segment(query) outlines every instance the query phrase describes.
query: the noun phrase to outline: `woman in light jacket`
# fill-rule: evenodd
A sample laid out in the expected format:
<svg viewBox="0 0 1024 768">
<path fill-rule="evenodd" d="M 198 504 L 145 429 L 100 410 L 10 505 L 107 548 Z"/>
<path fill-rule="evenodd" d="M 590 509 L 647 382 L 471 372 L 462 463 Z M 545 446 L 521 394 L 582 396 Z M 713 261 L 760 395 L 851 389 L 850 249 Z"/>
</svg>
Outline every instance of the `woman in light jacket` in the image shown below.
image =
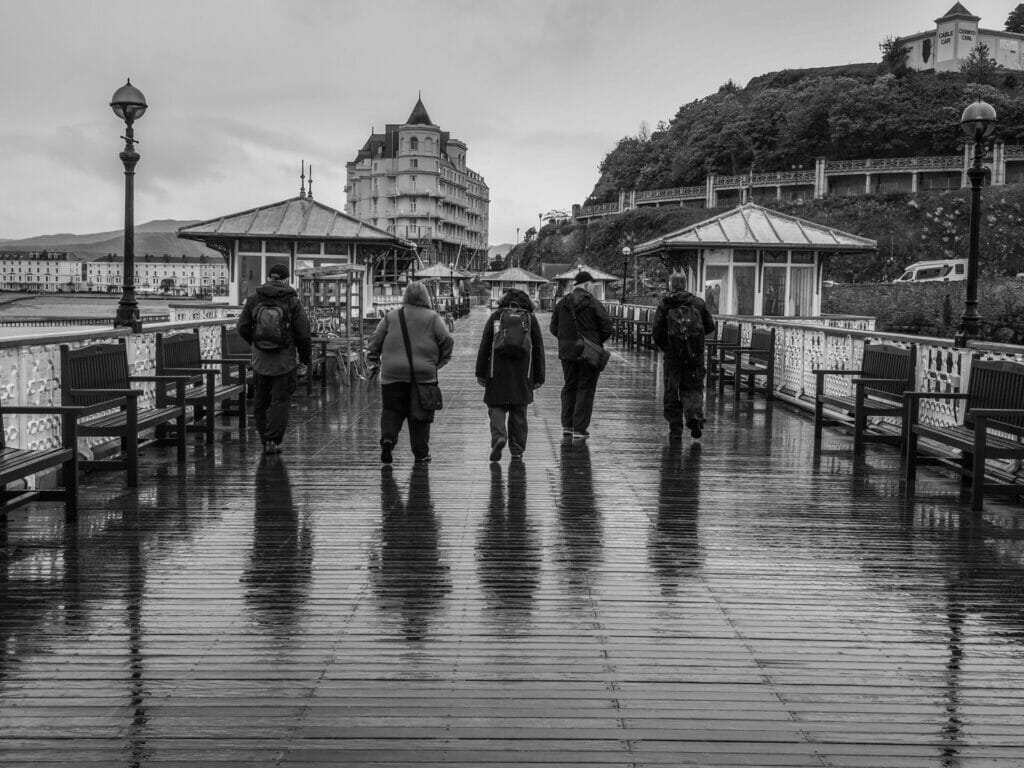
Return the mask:
<svg viewBox="0 0 1024 768">
<path fill-rule="evenodd" d="M 381 463 L 391 464 L 393 451 L 404 421 L 408 420 L 411 448 L 417 464 L 431 461 L 429 446 L 430 426 L 435 413 L 421 409 L 412 387 L 413 377 L 417 384 L 436 383 L 438 370 L 450 361 L 454 342 L 442 318 L 432 308 L 428 291 L 422 282 L 417 281 L 407 284 L 401 307 L 388 313 L 379 323 L 369 342 L 368 361 L 379 362 L 382 398 L 381 425 Z M 410 372 L 399 312 L 405 317 L 414 369 Z"/>
</svg>

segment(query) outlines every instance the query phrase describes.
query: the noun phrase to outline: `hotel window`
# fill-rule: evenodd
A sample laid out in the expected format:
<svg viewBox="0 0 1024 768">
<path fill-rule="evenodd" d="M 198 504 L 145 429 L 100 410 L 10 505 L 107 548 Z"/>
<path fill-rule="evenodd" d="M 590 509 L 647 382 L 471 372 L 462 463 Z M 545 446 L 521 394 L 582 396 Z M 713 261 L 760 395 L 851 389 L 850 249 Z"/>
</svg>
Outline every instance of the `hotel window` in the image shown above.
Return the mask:
<svg viewBox="0 0 1024 768">
<path fill-rule="evenodd" d="M 410 167 L 413 168 L 418 168 L 418 160 L 414 158 L 410 160 Z"/>
<path fill-rule="evenodd" d="M 412 137 L 410 143 L 410 147 L 411 151 L 418 151 L 419 148 L 418 143 L 418 137 Z"/>
</svg>

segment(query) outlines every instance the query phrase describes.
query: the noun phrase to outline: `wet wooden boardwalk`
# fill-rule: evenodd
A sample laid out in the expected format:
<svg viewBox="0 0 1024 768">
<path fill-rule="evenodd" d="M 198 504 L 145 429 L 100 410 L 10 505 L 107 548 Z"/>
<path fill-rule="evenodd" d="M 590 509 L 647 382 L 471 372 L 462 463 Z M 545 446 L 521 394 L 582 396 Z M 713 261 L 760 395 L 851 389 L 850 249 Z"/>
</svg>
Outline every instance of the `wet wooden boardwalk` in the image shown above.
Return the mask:
<svg viewBox="0 0 1024 768">
<path fill-rule="evenodd" d="M 0 552 L 0 765 L 135 766 L 930 766 L 1024 766 L 1024 510 L 987 500 L 984 519 L 970 518 L 951 478 L 926 473 L 921 496 L 908 507 L 899 495 L 899 462 L 893 450 L 878 447 L 856 462 L 847 449 L 813 455 L 811 419 L 777 404 L 709 400 L 709 425 L 701 445 L 669 445 L 658 405 L 656 356 L 619 349 L 601 382 L 590 444 L 564 443 L 558 418 L 560 371 L 549 349 L 551 377 L 530 414 L 530 443 L 522 466 L 488 464 L 485 415 L 472 368 L 482 310 L 457 326 L 456 356 L 443 377 L 448 406 L 434 427 L 433 464 L 414 468 L 404 440 L 392 470 L 382 472 L 377 455 L 377 393 L 360 385 L 295 398 L 293 425 L 280 458 L 259 456 L 256 442 L 196 445 L 183 469 L 167 448 L 147 451 L 139 492 L 123 491 L 113 473 L 88 477 L 80 523 L 67 529 L 55 506 L 30 507 L 11 515 Z M 850 437 L 827 430 L 826 449 L 848 448 Z"/>
</svg>

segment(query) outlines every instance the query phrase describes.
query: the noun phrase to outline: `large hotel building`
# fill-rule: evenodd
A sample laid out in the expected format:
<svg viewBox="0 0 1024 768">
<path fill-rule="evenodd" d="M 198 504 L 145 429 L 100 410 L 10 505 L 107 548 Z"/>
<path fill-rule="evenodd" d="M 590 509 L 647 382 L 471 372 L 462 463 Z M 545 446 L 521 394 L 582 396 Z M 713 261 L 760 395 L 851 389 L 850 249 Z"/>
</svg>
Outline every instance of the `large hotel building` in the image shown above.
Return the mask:
<svg viewBox="0 0 1024 768">
<path fill-rule="evenodd" d="M 467 145 L 433 123 L 419 98 L 408 119 L 403 124 L 387 124 L 383 133 L 372 132 L 354 160 L 347 163 L 346 208 L 347 213 L 417 244 L 421 261 L 425 264 L 440 263 L 463 269 L 482 270 L 487 268 L 489 189 L 482 176 L 467 167 Z"/>
</svg>

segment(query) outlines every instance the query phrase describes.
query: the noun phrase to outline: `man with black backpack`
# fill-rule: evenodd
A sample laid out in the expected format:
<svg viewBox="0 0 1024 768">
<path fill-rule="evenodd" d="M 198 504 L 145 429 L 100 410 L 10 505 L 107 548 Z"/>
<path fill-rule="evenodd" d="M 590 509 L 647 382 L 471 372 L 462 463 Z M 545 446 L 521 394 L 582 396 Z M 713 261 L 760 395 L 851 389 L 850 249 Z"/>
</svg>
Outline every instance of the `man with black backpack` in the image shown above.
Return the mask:
<svg viewBox="0 0 1024 768">
<path fill-rule="evenodd" d="M 488 407 L 491 435 L 490 462 L 500 462 L 503 448 L 508 444 L 513 461 L 521 459 L 526 446 L 528 429 L 527 408 L 534 398 L 533 392 L 545 382 L 545 361 L 542 334 L 529 296 L 521 289 L 510 289 L 500 300 L 496 311 L 491 314 L 484 329 L 476 361 L 476 376 L 479 384 L 484 387 L 484 402 Z"/>
<path fill-rule="evenodd" d="M 253 417 L 266 454 L 280 453 L 280 445 L 287 427 L 291 397 L 297 385 L 296 355 L 303 365 L 309 366 L 311 362 L 311 332 L 309 320 L 295 290 L 287 281 L 289 274 L 287 266 L 279 264 L 270 267 L 267 283 L 262 286 L 247 300 L 237 323 L 239 335 L 251 345 L 254 376 Z"/>
<path fill-rule="evenodd" d="M 664 353 L 664 395 L 663 399 L 664 417 L 669 422 L 670 440 L 682 439 L 684 425 L 689 429 L 693 438 L 698 439 L 702 436 L 704 421 L 703 403 L 705 373 L 705 336 L 715 331 L 716 325 L 714 318 L 703 300 L 686 290 L 686 275 L 675 271 L 668 278 L 668 294 L 663 297 L 656 311 L 652 332 L 653 341 Z"/>
</svg>

